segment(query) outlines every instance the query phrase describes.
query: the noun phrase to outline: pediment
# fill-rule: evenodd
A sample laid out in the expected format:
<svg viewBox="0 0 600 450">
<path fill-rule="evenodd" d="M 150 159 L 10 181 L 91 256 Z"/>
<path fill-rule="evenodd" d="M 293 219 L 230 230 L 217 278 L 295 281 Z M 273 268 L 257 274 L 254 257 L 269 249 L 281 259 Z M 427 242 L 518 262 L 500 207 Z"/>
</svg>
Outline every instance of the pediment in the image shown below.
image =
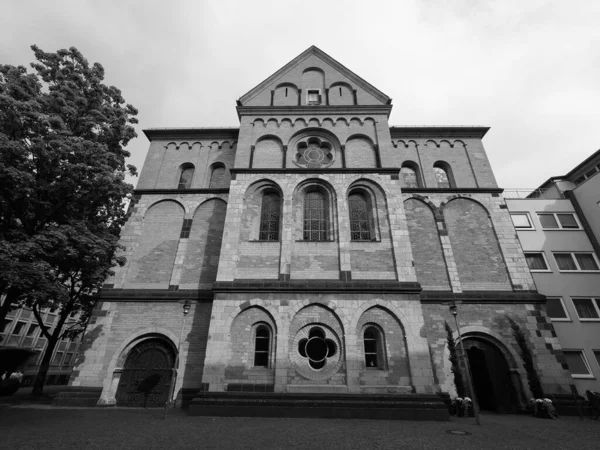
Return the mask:
<svg viewBox="0 0 600 450">
<path fill-rule="evenodd" d="M 258 107 L 271 106 L 290 106 L 339 105 L 351 106 L 355 105 L 362 106 L 386 105 L 391 103 L 391 99 L 386 95 L 316 47 L 312 46 L 305 51 L 243 96 L 237 101 L 240 106 Z"/>
</svg>

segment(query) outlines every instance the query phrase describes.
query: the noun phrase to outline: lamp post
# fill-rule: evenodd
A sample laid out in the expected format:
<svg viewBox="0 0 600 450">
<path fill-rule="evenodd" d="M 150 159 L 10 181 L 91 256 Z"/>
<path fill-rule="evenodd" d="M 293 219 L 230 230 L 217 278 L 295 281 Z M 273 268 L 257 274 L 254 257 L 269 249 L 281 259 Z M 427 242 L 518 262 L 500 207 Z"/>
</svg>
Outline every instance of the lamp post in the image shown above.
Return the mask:
<svg viewBox="0 0 600 450">
<path fill-rule="evenodd" d="M 165 402 L 165 406 L 163 419 L 167 418 L 168 409 L 173 397 L 174 390 L 180 361 L 180 354 L 181 342 L 183 338 L 183 333 L 185 325 L 187 315 L 191 308 L 191 300 L 181 300 L 178 302 L 183 304 L 183 318 L 178 345 L 177 348 L 176 359 L 172 371 L 170 385 L 166 401 Z"/>
<path fill-rule="evenodd" d="M 465 351 L 459 326 L 457 318 L 458 312 L 456 303 L 453 301 L 449 301 L 449 308 L 451 313 L 454 317 L 459 339 L 461 350 L 461 359 L 466 369 L 467 380 L 470 393 L 472 394 L 473 409 L 476 422 L 477 425 L 481 425 L 478 404 L 475 391 L 473 387 L 471 375 L 470 366 L 467 353 Z"/>
</svg>

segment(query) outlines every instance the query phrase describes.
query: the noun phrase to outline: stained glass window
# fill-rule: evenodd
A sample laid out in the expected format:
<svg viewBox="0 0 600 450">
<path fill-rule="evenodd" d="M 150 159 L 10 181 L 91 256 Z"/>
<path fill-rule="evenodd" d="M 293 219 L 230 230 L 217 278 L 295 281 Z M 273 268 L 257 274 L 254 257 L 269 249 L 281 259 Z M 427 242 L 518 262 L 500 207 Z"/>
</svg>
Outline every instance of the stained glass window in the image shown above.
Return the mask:
<svg viewBox="0 0 600 450">
<path fill-rule="evenodd" d="M 450 182 L 446 170 L 441 167 L 434 167 L 434 171 L 436 176 L 438 188 L 450 188 Z"/>
<path fill-rule="evenodd" d="M 304 206 L 303 239 L 310 241 L 324 241 L 328 240 L 328 214 L 326 202 L 324 194 L 320 192 L 314 191 L 306 194 Z"/>
<path fill-rule="evenodd" d="M 189 189 L 191 185 L 192 180 L 194 173 L 194 167 L 188 167 L 190 166 L 183 168 L 180 177 L 178 185 L 178 189 Z"/>
<path fill-rule="evenodd" d="M 268 241 L 277 241 L 279 238 L 280 204 L 280 198 L 278 194 L 274 193 L 264 194 L 262 199 L 261 218 L 260 225 L 259 240 Z"/>
<path fill-rule="evenodd" d="M 382 363 L 381 358 L 381 349 L 379 331 L 374 327 L 370 327 L 365 330 L 364 335 L 364 345 L 365 363 L 367 368 L 380 368 Z"/>
<path fill-rule="evenodd" d="M 411 167 L 406 166 L 401 168 L 401 172 L 403 179 L 405 187 L 410 188 L 419 188 L 418 183 L 417 174 L 415 170 Z"/>
<path fill-rule="evenodd" d="M 364 196 L 360 194 L 351 194 L 348 198 L 350 217 L 350 222 L 351 240 L 356 241 L 367 240 L 371 240 L 371 235 L 368 210 L 368 204 Z"/>
</svg>

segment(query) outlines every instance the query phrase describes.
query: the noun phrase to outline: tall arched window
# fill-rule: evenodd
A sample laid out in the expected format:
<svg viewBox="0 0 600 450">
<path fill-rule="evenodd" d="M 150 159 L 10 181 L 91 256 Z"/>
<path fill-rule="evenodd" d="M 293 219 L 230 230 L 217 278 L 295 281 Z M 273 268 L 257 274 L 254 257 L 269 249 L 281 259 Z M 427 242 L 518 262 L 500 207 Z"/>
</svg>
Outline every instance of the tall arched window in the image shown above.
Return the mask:
<svg viewBox="0 0 600 450">
<path fill-rule="evenodd" d="M 384 358 L 381 332 L 374 326 L 370 326 L 364 330 L 364 345 L 365 363 L 367 368 L 384 368 Z"/>
<path fill-rule="evenodd" d="M 449 166 L 441 162 L 437 162 L 434 166 L 434 170 L 437 181 L 437 188 L 450 188 L 454 187 L 452 178 Z"/>
<path fill-rule="evenodd" d="M 369 203 L 363 194 L 359 193 L 354 193 L 348 196 L 350 223 L 351 241 L 368 241 L 372 240 L 372 235 Z"/>
<path fill-rule="evenodd" d="M 316 191 L 311 191 L 306 194 L 304 201 L 303 239 L 310 241 L 324 241 L 328 240 L 328 210 L 325 196 L 322 192 Z"/>
<path fill-rule="evenodd" d="M 401 167 L 401 172 L 404 184 L 404 187 L 409 188 L 419 188 L 419 183 L 418 179 L 417 172 L 414 167 L 406 166 Z"/>
<path fill-rule="evenodd" d="M 255 342 L 254 363 L 254 367 L 269 367 L 270 341 L 270 330 L 264 325 L 260 325 L 256 330 Z"/>
<path fill-rule="evenodd" d="M 281 202 L 280 196 L 274 192 L 270 193 L 265 193 L 262 198 L 259 240 L 266 241 L 278 241 L 279 237 Z"/>
<path fill-rule="evenodd" d="M 181 166 L 181 172 L 178 185 L 178 189 L 190 189 L 194 173 L 194 165 L 190 163 L 187 163 Z"/>
<path fill-rule="evenodd" d="M 215 164 L 212 170 L 211 177 L 209 185 L 209 188 L 227 188 L 227 174 L 225 166 L 222 164 Z"/>
</svg>

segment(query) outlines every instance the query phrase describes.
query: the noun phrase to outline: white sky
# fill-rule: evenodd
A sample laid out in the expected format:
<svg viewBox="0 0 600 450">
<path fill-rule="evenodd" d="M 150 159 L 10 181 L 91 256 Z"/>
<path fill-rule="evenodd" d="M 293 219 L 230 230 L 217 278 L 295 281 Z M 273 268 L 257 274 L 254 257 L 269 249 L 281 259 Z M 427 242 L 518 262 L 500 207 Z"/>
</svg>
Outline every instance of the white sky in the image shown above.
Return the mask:
<svg viewBox="0 0 600 450">
<path fill-rule="evenodd" d="M 75 45 L 91 63 L 99 62 L 105 67 L 106 83 L 119 87 L 127 101 L 139 109 L 138 137 L 129 146 L 131 163 L 141 169 L 149 143 L 140 130 L 153 127 L 238 126 L 234 101 L 313 44 L 391 97 L 394 105 L 390 125 L 486 125 L 492 128 L 483 141 L 500 186 L 506 188 L 536 187 L 551 176 L 562 175 L 600 147 L 600 2 L 592 0 L 498 0 L 344 1 L 310 0 L 120 1 L 96 0 L 60 1 L 4 0 L 0 16 L 0 64 L 27 65 L 35 59 L 29 45 L 34 44 L 49 52 Z"/>
</svg>

